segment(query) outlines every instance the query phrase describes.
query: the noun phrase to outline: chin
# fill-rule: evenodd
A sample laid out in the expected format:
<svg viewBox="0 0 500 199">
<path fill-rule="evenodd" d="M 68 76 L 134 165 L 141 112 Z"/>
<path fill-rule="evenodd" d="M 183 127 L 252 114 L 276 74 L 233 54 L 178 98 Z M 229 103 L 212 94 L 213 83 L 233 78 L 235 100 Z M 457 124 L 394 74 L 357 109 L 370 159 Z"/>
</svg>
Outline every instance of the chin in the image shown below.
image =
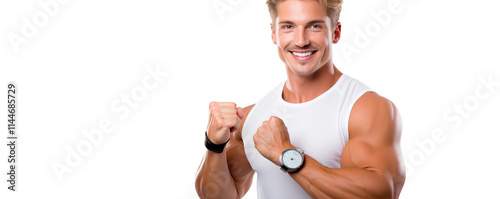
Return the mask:
<svg viewBox="0 0 500 199">
<path fill-rule="evenodd" d="M 320 60 L 316 57 L 311 60 L 305 61 L 306 62 L 301 62 L 293 58 L 294 57 L 285 56 L 287 66 L 294 74 L 302 77 L 309 76 L 314 73 L 320 68 L 319 64 Z M 317 56 L 321 57 L 317 52 L 316 55 Z"/>
<path fill-rule="evenodd" d="M 308 76 L 312 74 L 317 71 L 318 68 L 312 65 L 308 65 L 304 66 L 304 65 L 297 64 L 295 65 L 289 66 L 293 73 L 299 76 Z"/>
</svg>

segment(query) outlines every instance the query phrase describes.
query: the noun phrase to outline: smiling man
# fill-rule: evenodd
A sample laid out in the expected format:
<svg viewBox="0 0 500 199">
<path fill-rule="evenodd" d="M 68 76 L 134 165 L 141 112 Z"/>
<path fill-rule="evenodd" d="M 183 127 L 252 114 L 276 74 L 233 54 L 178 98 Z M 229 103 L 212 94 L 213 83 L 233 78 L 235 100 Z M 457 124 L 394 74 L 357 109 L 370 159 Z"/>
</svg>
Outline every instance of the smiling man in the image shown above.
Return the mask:
<svg viewBox="0 0 500 199">
<path fill-rule="evenodd" d="M 399 144 L 401 135 L 401 118 L 395 106 L 392 102 L 376 93 L 359 81 L 340 72 L 333 63 L 330 49 L 340 40 L 341 24 L 338 20 L 341 8 L 342 0 L 267 0 L 272 21 L 271 26 L 272 40 L 277 47 L 279 56 L 284 63 L 288 79 L 280 84 L 255 104 L 241 109 L 233 102 L 211 102 L 209 106 L 210 113 L 208 126 L 205 135 L 207 151 L 198 171 L 195 187 L 200 198 L 242 198 L 250 187 L 254 173 L 257 173 L 257 189 L 259 198 L 398 198 L 405 180 L 405 171 Z"/>
</svg>

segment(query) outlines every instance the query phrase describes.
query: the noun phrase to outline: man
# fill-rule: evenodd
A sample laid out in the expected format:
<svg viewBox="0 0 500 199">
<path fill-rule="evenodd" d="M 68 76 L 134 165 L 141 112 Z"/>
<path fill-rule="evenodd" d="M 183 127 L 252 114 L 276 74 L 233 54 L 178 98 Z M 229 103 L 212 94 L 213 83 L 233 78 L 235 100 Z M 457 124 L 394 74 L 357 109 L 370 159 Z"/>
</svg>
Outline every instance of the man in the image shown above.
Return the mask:
<svg viewBox="0 0 500 199">
<path fill-rule="evenodd" d="M 277 46 L 280 57 L 285 64 L 288 79 L 255 104 L 244 108 L 237 107 L 235 103 L 221 102 L 211 102 L 209 106 L 210 111 L 209 122 L 205 133 L 207 150 L 198 172 L 195 186 L 200 198 L 242 198 L 251 186 L 254 173 L 257 173 L 258 198 L 398 198 L 405 180 L 404 167 L 399 143 L 401 135 L 401 119 L 397 110 L 392 102 L 378 95 L 360 82 L 340 72 L 335 66 L 331 58 L 331 47 L 340 40 L 341 25 L 338 21 L 342 0 L 267 0 L 273 22 L 271 23 L 272 39 Z"/>
</svg>

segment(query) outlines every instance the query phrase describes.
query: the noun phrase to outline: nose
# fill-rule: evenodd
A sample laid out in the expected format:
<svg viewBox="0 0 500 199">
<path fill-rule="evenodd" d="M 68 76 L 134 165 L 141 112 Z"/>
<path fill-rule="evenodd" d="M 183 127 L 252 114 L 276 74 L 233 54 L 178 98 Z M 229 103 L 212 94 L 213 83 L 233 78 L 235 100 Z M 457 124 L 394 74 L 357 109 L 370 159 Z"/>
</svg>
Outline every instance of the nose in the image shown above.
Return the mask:
<svg viewBox="0 0 500 199">
<path fill-rule="evenodd" d="M 298 29 L 300 30 L 296 32 L 295 37 L 295 42 L 294 40 L 295 45 L 299 47 L 303 47 L 309 45 L 309 40 L 305 31 L 305 29 L 301 28 Z"/>
</svg>

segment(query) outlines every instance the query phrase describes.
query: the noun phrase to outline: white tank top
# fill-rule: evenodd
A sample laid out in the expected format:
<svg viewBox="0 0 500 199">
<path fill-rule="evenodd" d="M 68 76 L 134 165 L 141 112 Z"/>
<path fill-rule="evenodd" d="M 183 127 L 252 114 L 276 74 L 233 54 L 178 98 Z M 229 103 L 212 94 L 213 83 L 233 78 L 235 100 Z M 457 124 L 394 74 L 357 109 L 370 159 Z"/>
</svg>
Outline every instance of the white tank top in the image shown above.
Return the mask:
<svg viewBox="0 0 500 199">
<path fill-rule="evenodd" d="M 282 119 L 287 127 L 292 145 L 302 148 L 306 154 L 310 156 L 323 165 L 332 168 L 340 168 L 340 159 L 343 148 L 349 138 L 348 126 L 349 116 L 354 103 L 366 92 L 371 90 L 367 86 L 355 79 L 343 74 L 335 84 L 328 90 L 311 101 L 296 104 L 283 101 L 282 94 L 285 82 L 281 83 L 264 97 L 256 103 L 246 118 L 242 131 L 245 152 L 248 160 L 253 169 L 257 174 L 257 194 L 259 199 L 275 199 L 279 198 L 294 199 L 311 198 L 289 175 L 280 170 L 280 167 L 274 164 L 262 156 L 256 149 L 253 140 L 254 135 L 263 122 L 272 116 L 276 116 Z"/>
</svg>

